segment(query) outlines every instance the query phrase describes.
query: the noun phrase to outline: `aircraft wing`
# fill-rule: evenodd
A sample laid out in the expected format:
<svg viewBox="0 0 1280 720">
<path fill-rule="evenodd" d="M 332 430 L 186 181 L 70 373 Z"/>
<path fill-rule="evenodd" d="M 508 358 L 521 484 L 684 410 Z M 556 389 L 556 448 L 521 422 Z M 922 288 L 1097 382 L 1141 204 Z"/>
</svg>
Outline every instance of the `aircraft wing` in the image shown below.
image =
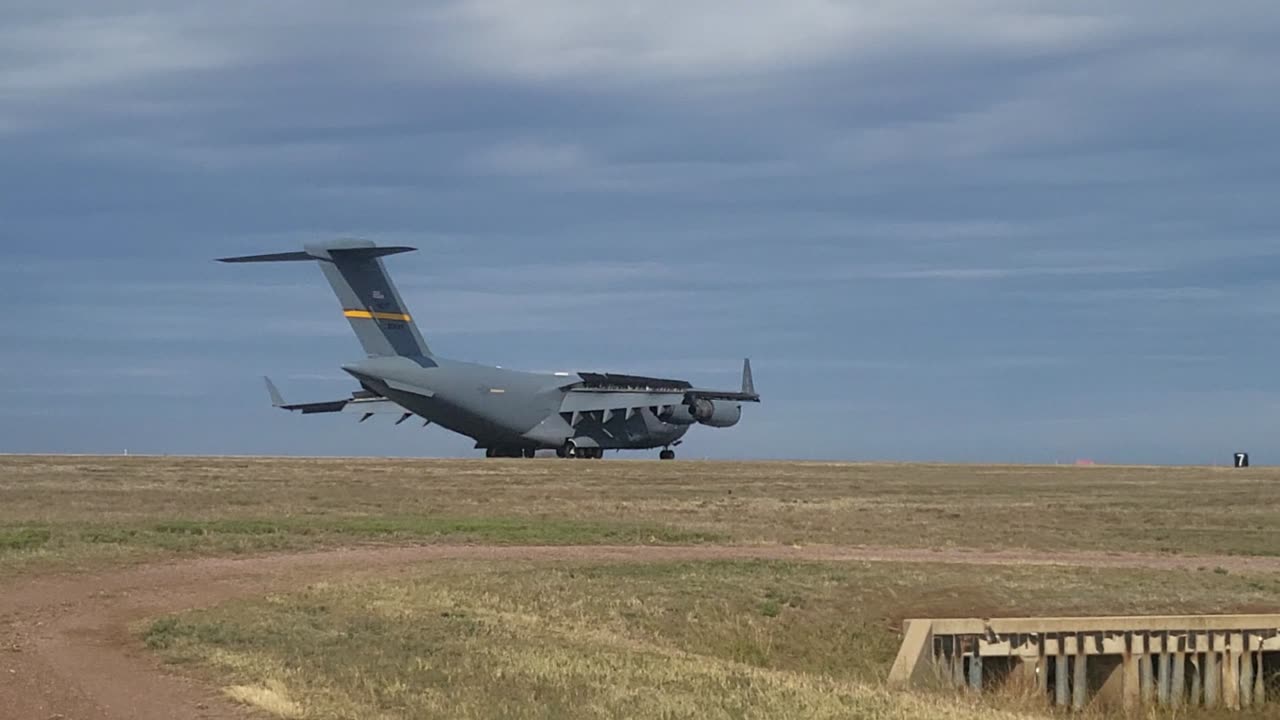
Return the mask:
<svg viewBox="0 0 1280 720">
<path fill-rule="evenodd" d="M 413 415 L 395 402 L 366 391 L 357 391 L 349 398 L 337 400 L 307 403 L 286 403 L 279 391 L 269 378 L 264 378 L 273 406 L 285 410 L 298 412 L 302 414 L 335 413 L 353 413 L 361 415 L 360 423 L 377 414 L 395 414 L 401 417 L 395 424 L 403 422 Z"/>
<path fill-rule="evenodd" d="M 738 402 L 760 402 L 760 397 L 754 388 L 750 360 L 745 360 L 741 390 L 731 391 L 696 388 L 686 381 L 607 373 L 579 373 L 582 382 L 569 387 L 560 412 L 623 411 L 630 415 L 631 409 L 687 404 L 696 399 L 719 400 Z"/>
</svg>

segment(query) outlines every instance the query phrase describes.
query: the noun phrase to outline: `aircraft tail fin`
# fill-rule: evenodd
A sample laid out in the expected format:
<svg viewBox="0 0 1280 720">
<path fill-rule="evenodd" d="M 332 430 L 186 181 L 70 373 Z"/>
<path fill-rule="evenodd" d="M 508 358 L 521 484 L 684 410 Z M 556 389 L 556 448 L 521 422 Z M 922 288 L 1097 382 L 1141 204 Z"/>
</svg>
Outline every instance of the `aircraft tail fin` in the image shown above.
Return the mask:
<svg viewBox="0 0 1280 720">
<path fill-rule="evenodd" d="M 418 357 L 432 355 L 384 267 L 381 257 L 412 251 L 416 248 L 396 246 L 379 246 L 366 240 L 340 240 L 306 245 L 304 251 L 222 258 L 220 262 L 235 263 L 318 261 L 325 276 L 340 301 L 344 314 L 369 357 L 400 356 Z"/>
<path fill-rule="evenodd" d="M 741 392 L 745 395 L 756 395 L 750 361 L 750 358 L 744 360 Z"/>
</svg>

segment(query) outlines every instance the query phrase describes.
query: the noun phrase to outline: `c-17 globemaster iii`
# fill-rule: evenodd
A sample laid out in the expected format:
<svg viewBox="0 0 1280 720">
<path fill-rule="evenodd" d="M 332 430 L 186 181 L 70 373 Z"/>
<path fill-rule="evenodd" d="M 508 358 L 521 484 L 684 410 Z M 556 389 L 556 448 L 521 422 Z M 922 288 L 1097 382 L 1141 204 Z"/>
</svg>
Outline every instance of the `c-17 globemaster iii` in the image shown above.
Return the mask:
<svg viewBox="0 0 1280 720">
<path fill-rule="evenodd" d="M 236 263 L 317 261 L 340 301 L 343 310 L 368 358 L 341 367 L 362 385 L 349 399 L 288 405 L 268 378 L 267 383 L 274 406 L 303 413 L 357 412 L 363 421 L 378 413 L 398 414 L 397 424 L 416 416 L 473 439 L 488 457 L 533 457 L 538 449 L 554 449 L 560 457 L 600 458 L 606 450 L 662 449 L 660 459 L 674 459 L 674 448 L 693 424 L 724 428 L 738 424 L 744 402 L 760 402 L 753 385 L 749 360 L 744 362 L 741 388 L 737 391 L 700 390 L 687 381 L 611 373 L 530 373 L 449 360 L 436 355 L 426 343 L 383 267 L 382 257 L 415 250 L 409 247 L 381 246 L 366 240 L 344 240 L 304 245 L 304 251 L 226 258 L 221 262 Z"/>
</svg>

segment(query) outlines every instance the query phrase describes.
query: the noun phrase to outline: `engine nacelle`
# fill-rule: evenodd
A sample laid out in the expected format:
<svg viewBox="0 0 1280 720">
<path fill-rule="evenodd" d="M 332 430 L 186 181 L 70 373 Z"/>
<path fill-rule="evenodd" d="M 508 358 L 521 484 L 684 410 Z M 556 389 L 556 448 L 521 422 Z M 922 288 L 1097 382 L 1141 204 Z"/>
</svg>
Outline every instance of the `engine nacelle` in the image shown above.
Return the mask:
<svg viewBox="0 0 1280 720">
<path fill-rule="evenodd" d="M 713 427 L 722 428 L 732 427 L 740 421 L 742 414 L 741 404 L 734 402 L 697 399 L 687 406 L 689 414 L 699 423 Z"/>
<path fill-rule="evenodd" d="M 742 413 L 741 403 L 710 400 L 698 398 L 687 404 L 666 406 L 658 413 L 658 418 L 665 423 L 685 426 L 697 423 L 719 428 L 732 427 L 740 421 Z"/>
<path fill-rule="evenodd" d="M 657 415 L 658 419 L 668 424 L 684 426 L 692 425 L 700 421 L 692 414 L 690 406 L 686 405 L 672 405 L 663 407 Z"/>
</svg>

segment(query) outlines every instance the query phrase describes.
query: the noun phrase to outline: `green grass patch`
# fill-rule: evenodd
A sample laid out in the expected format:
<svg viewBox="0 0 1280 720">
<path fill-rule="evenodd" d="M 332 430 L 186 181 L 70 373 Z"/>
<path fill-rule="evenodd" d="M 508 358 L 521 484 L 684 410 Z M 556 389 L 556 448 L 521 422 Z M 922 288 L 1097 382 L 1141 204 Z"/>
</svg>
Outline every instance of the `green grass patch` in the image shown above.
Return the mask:
<svg viewBox="0 0 1280 720">
<path fill-rule="evenodd" d="M 0 529 L 74 525 L 102 532 L 102 539 L 124 547 L 135 541 L 107 532 L 115 527 L 171 536 L 169 543 L 182 546 L 181 536 L 262 536 L 235 546 L 290 544 L 308 535 L 472 533 L 481 538 L 543 534 L 519 529 L 519 522 L 544 524 L 548 518 L 593 524 L 595 530 L 565 525 L 562 535 L 600 534 L 602 526 L 636 537 L 635 529 L 679 530 L 745 542 L 932 547 L 1019 548 L 1205 554 L 1275 555 L 1280 552 L 1280 467 L 1237 470 L 1214 468 L 1045 467 L 778 463 L 627 462 L 485 461 L 10 456 L 0 457 Z M 503 518 L 498 527 L 444 528 L 449 520 L 414 530 L 414 518 Z"/>
<path fill-rule="evenodd" d="M 0 565 L 36 559 L 43 563 L 90 562 L 96 558 L 153 557 L 158 553 L 201 554 L 230 554 L 329 547 L 362 542 L 418 543 L 451 542 L 534 545 L 597 544 L 701 544 L 725 539 L 718 534 L 655 524 L 524 518 L 408 517 L 369 517 L 178 519 L 145 522 L 95 523 L 56 523 L 36 526 L 0 527 Z"/>
<path fill-rule="evenodd" d="M 597 544 L 610 543 L 633 544 L 694 544 L 721 540 L 722 535 L 654 525 L 597 522 L 555 519 L 500 518 L 402 517 L 356 517 L 352 518 L 319 518 L 200 520 L 167 521 L 141 527 L 141 535 L 211 538 L 226 536 L 283 536 L 303 538 L 339 538 L 389 540 L 427 540 L 442 539 L 483 542 L 489 544 Z"/>
<path fill-rule="evenodd" d="M 192 536 L 227 535 L 265 535 L 292 532 L 306 535 L 310 528 L 306 526 L 292 527 L 288 524 L 273 520 L 238 520 L 215 520 L 211 521 L 181 520 L 161 522 L 148 526 L 150 531 L 161 534 Z"/>
<path fill-rule="evenodd" d="M 16 527 L 18 528 L 0 528 L 0 553 L 7 551 L 20 551 L 36 549 L 48 543 L 52 536 L 52 532 L 46 528 Z"/>
</svg>

